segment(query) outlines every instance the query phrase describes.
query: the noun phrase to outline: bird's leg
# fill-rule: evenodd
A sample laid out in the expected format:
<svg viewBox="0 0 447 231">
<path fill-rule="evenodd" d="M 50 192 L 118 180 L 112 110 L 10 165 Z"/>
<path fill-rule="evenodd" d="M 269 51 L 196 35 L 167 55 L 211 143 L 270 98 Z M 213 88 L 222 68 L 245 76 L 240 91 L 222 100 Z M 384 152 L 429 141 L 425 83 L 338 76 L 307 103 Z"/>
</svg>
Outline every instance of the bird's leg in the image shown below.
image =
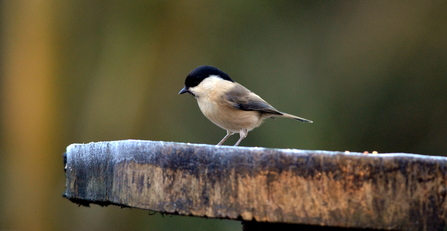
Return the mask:
<svg viewBox="0 0 447 231">
<path fill-rule="evenodd" d="M 240 132 L 240 137 L 239 139 L 234 146 L 238 146 L 243 139 L 247 137 L 248 133 L 248 130 L 246 129 L 241 129 Z"/>
<path fill-rule="evenodd" d="M 234 134 L 234 132 L 228 131 L 227 130 L 227 135 L 215 146 L 219 146 L 223 144 L 230 136 Z"/>
</svg>

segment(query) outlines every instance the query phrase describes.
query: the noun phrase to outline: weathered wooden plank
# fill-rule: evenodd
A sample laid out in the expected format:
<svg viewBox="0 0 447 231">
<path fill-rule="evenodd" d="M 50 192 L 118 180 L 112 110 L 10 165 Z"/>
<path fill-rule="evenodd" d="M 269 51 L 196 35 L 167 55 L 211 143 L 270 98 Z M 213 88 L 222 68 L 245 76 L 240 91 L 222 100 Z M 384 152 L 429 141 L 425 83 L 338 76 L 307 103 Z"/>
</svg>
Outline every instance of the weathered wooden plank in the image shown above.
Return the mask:
<svg viewBox="0 0 447 231">
<path fill-rule="evenodd" d="M 152 141 L 125 140 L 82 144 L 74 144 L 67 147 L 66 160 L 66 188 L 64 196 L 73 201 L 84 204 L 95 203 L 103 205 L 113 204 L 155 211 L 188 215 L 247 220 L 342 227 L 403 230 L 443 230 L 446 226 L 447 162 L 447 158 L 398 153 L 366 155 L 359 153 L 221 146 Z"/>
</svg>

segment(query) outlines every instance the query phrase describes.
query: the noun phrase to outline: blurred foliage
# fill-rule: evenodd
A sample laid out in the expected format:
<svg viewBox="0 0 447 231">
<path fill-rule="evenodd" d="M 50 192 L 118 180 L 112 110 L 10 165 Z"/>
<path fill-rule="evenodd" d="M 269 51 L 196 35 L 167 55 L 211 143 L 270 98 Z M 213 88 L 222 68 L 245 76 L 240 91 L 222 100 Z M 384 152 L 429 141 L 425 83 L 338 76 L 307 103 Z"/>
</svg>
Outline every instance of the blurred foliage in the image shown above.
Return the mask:
<svg viewBox="0 0 447 231">
<path fill-rule="evenodd" d="M 446 155 L 447 137 L 447 1 L 223 1 L 99 0 L 39 1 L 1 1 L 0 10 L 1 105 L 0 180 L 0 230 L 241 230 L 240 222 L 175 216 L 171 217 L 149 216 L 146 211 L 94 206 L 87 208 L 79 207 L 60 196 L 65 187 L 61 154 L 69 143 L 124 139 L 144 139 L 216 144 L 226 133 L 208 121 L 201 113 L 192 97 L 177 95 L 187 74 L 198 65 L 214 65 L 225 71 L 234 79 L 260 95 L 278 109 L 313 120 L 315 124 L 303 124 L 288 120 L 269 120 L 249 134 L 241 145 L 286 148 L 417 153 L 432 155 Z M 235 135 L 226 144 L 236 142 Z"/>
</svg>

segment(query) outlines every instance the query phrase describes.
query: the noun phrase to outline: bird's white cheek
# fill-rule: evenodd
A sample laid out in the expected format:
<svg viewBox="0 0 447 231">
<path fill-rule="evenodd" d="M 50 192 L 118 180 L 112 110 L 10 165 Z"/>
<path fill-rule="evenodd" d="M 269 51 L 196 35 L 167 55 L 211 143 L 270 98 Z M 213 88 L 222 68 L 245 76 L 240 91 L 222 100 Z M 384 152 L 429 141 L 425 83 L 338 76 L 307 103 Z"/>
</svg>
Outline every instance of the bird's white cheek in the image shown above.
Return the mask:
<svg viewBox="0 0 447 231">
<path fill-rule="evenodd" d="M 200 87 L 196 86 L 197 87 L 190 88 L 189 91 L 194 94 L 195 97 L 198 98 L 202 97 L 205 93 Z"/>
</svg>

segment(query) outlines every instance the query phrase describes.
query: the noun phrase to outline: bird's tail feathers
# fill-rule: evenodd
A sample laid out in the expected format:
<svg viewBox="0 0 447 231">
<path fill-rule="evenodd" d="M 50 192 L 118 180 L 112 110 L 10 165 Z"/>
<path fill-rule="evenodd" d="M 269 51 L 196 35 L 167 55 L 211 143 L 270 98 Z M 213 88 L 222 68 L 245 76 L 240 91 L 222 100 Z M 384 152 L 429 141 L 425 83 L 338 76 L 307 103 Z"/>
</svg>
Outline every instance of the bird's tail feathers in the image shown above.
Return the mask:
<svg viewBox="0 0 447 231">
<path fill-rule="evenodd" d="M 282 111 L 282 115 L 278 115 L 278 117 L 281 117 L 294 119 L 298 120 L 302 122 L 309 123 L 313 123 L 313 121 L 300 117 L 296 116 L 286 113 L 283 113 Z"/>
</svg>

